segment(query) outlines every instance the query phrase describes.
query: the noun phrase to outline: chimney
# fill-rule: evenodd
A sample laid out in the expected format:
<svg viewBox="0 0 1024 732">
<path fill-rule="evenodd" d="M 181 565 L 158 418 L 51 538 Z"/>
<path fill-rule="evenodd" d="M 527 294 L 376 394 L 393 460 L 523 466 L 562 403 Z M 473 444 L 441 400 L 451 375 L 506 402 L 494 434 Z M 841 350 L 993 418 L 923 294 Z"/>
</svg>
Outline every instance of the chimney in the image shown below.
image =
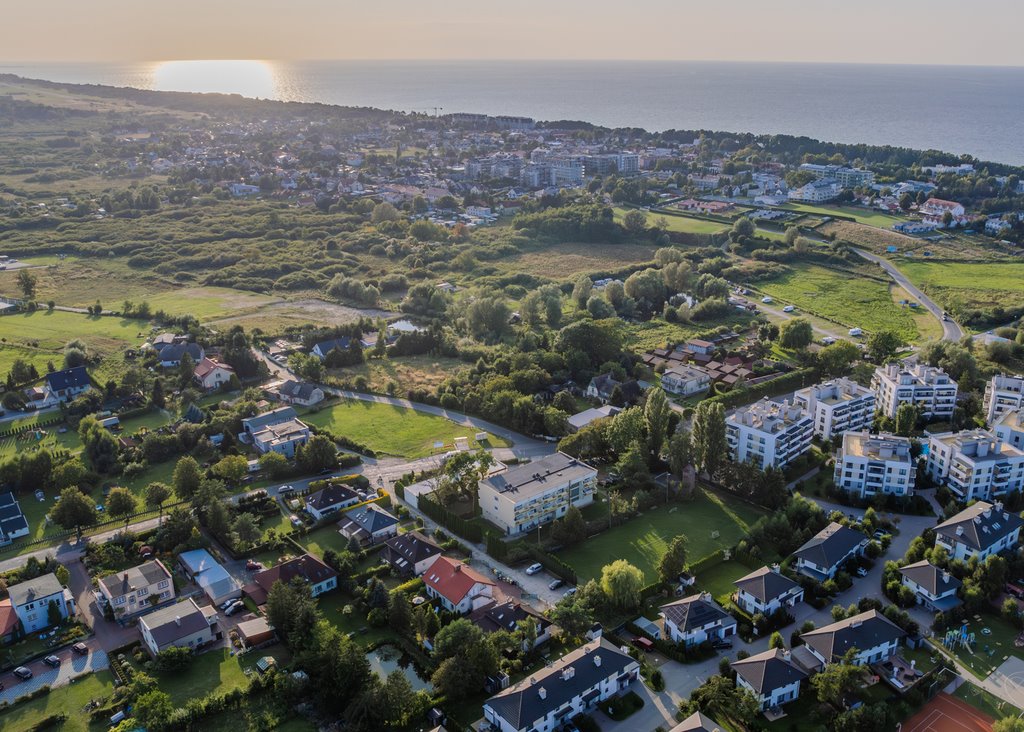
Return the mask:
<svg viewBox="0 0 1024 732">
<path fill-rule="evenodd" d="M 547 699 L 546 698 L 546 690 L 544 687 L 540 687 L 538 691 L 538 695 L 541 700 Z"/>
<path fill-rule="evenodd" d="M 564 668 L 562 672 L 562 679 L 567 681 L 574 677 L 575 668 L 573 666 L 569 666 Z"/>
<path fill-rule="evenodd" d="M 596 667 L 600 667 L 601 665 L 601 656 L 599 655 L 595 655 L 594 658 L 594 663 Z"/>
<path fill-rule="evenodd" d="M 949 572 L 944 570 L 942 573 L 942 577 L 943 583 L 947 583 L 948 584 L 950 580 L 950 574 Z"/>
<path fill-rule="evenodd" d="M 956 528 L 955 532 L 956 536 L 962 536 L 964 532 L 963 526 L 959 525 Z"/>
<path fill-rule="evenodd" d="M 454 572 L 456 573 L 461 572 L 462 568 L 462 564 L 460 563 L 456 563 L 454 567 Z"/>
<path fill-rule="evenodd" d="M 175 621 L 176 625 L 180 627 L 181 625 L 181 620 L 180 616 L 175 616 Z"/>
</svg>

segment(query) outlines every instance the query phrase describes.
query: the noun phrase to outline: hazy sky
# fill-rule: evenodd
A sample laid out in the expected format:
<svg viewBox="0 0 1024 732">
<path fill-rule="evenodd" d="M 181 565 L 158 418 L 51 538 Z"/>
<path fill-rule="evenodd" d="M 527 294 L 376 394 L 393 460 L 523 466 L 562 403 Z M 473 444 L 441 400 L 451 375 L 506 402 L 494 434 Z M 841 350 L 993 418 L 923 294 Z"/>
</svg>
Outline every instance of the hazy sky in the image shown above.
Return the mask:
<svg viewBox="0 0 1024 732">
<path fill-rule="evenodd" d="M 684 59 L 1024 65 L 1024 46 L 1018 37 L 1024 13 L 1022 0 L 687 0 L 515 0 L 359 0 L 86 0 L 4 0 L 0 23 L 0 61 L 130 61 L 190 59 L 340 59 Z"/>
</svg>

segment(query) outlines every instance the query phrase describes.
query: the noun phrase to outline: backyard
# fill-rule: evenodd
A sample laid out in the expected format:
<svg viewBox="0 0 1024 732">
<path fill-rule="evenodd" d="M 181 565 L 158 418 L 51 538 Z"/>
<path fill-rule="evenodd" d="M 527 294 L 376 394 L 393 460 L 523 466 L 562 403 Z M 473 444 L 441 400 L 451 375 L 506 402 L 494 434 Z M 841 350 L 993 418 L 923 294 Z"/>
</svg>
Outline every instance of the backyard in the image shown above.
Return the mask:
<svg viewBox="0 0 1024 732">
<path fill-rule="evenodd" d="M 870 226 L 887 229 L 904 220 L 895 216 L 858 207 L 830 206 L 818 206 L 794 203 L 788 203 L 780 208 L 811 214 L 815 214 L 829 217 L 840 216 L 852 218 L 859 223 Z"/>
<path fill-rule="evenodd" d="M 696 573 L 696 584 L 699 589 L 710 593 L 713 598 L 721 604 L 725 605 L 736 588 L 733 583 L 739 578 L 749 574 L 752 570 L 746 566 L 734 560 L 727 560 L 703 569 Z"/>
<path fill-rule="evenodd" d="M 679 534 L 686 535 L 690 563 L 735 544 L 762 514 L 760 510 L 744 503 L 722 498 L 702 490 L 692 502 L 674 504 L 667 509 L 659 507 L 648 511 L 591 539 L 559 553 L 560 558 L 575 569 L 581 582 L 600 577 L 602 567 L 614 559 L 625 559 L 644 571 L 646 582 L 657 581 L 657 566 L 672 539 Z M 609 553 L 609 547 L 614 547 L 616 551 Z"/>
<path fill-rule="evenodd" d="M 89 700 L 107 697 L 113 690 L 113 680 L 110 671 L 101 671 L 82 677 L 71 684 L 60 687 L 41 697 L 0 712 L 0 729 L 11 730 L 27 730 L 51 715 L 62 713 L 67 715 L 67 720 L 59 727 L 64 732 L 84 732 L 90 728 L 98 730 L 108 728 L 106 723 L 89 724 L 89 716 L 83 711 Z"/>
<path fill-rule="evenodd" d="M 417 458 L 441 453 L 453 448 L 455 438 L 468 437 L 471 447 L 478 447 L 473 437 L 479 430 L 469 426 L 461 426 L 446 418 L 384 403 L 355 400 L 343 400 L 323 409 L 309 411 L 302 416 L 303 420 L 329 431 L 339 437 L 346 437 L 379 453 L 398 457 Z M 508 446 L 504 440 L 491 436 L 487 446 L 494 447 Z M 444 443 L 442 448 L 433 447 L 437 442 Z"/>
</svg>

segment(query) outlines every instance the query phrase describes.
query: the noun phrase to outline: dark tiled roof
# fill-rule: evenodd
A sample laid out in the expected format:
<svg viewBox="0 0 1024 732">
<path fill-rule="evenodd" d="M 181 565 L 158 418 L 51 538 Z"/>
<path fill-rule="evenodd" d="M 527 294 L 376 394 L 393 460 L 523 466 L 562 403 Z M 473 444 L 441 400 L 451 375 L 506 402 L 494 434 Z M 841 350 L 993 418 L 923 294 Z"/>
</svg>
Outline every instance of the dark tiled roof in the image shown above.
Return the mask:
<svg viewBox="0 0 1024 732">
<path fill-rule="evenodd" d="M 204 352 L 201 346 L 195 343 L 180 344 L 168 345 L 159 351 L 159 358 L 161 362 L 174 362 L 182 360 L 187 353 L 194 362 L 200 361 L 204 357 Z"/>
<path fill-rule="evenodd" d="M 103 577 L 99 581 L 107 591 L 111 597 L 118 597 L 134 591 L 142 587 L 147 587 L 157 583 L 162 580 L 171 580 L 171 575 L 159 560 L 152 560 L 141 565 Z"/>
<path fill-rule="evenodd" d="M 794 556 L 811 562 L 820 567 L 832 567 L 862 542 L 866 541 L 866 536 L 862 533 L 844 526 L 836 522 L 832 522 L 802 546 L 794 552 Z"/>
<path fill-rule="evenodd" d="M 915 563 L 906 565 L 900 569 L 900 573 L 933 595 L 939 596 L 947 592 L 951 589 L 957 589 L 962 585 L 961 581 L 945 572 L 941 569 L 924 560 Z"/>
<path fill-rule="evenodd" d="M 339 484 L 331 484 L 326 487 L 310 495 L 306 500 L 306 505 L 314 508 L 319 511 L 323 511 L 327 508 L 351 501 L 358 498 L 356 492 L 349 487 Z"/>
<path fill-rule="evenodd" d="M 977 551 L 983 551 L 1021 527 L 1024 523 L 1017 514 L 998 509 L 990 503 L 979 501 L 944 522 L 937 525 L 935 529 L 936 534 L 955 542 L 960 542 Z M 959 526 L 962 530 L 961 534 L 956 534 Z"/>
<path fill-rule="evenodd" d="M 442 553 L 442 549 L 436 544 L 418 532 L 409 532 L 387 540 L 385 550 L 389 562 L 393 564 L 404 562 L 410 566 L 424 560 Z"/>
<path fill-rule="evenodd" d="M 329 352 L 335 349 L 345 350 L 348 349 L 351 341 L 349 337 L 344 336 L 334 339 L 325 340 L 315 344 L 314 348 L 325 355 Z"/>
<path fill-rule="evenodd" d="M 732 663 L 731 666 L 740 678 L 748 683 L 758 695 L 769 694 L 774 690 L 802 680 L 807 677 L 806 673 L 790 662 L 783 651 L 779 649 L 772 649 Z"/>
<path fill-rule="evenodd" d="M 390 528 L 398 523 L 397 518 L 375 504 L 371 504 L 346 511 L 343 515 L 345 520 L 350 521 L 365 531 L 371 534 Z"/>
<path fill-rule="evenodd" d="M 765 603 L 782 595 L 799 586 L 796 582 L 768 567 L 763 567 L 735 581 L 734 585 L 739 589 L 745 591 L 759 601 Z"/>
<path fill-rule="evenodd" d="M 257 573 L 253 577 L 253 581 L 268 593 L 277 580 L 288 584 L 294 577 L 301 577 L 311 584 L 317 584 L 338 576 L 335 571 L 315 556 L 308 554 L 282 562 L 275 566 Z"/>
<path fill-rule="evenodd" d="M 296 399 L 307 400 L 311 398 L 314 392 L 318 387 L 314 384 L 289 380 L 282 383 L 278 390 L 280 394 Z"/>
<path fill-rule="evenodd" d="M 695 595 L 661 606 L 660 610 L 667 620 L 672 622 L 682 632 L 686 632 L 691 629 L 703 627 L 717 620 L 731 621 L 724 624 L 736 623 L 734 619 L 720 607 L 704 595 Z"/>
<path fill-rule="evenodd" d="M 490 633 L 498 630 L 515 631 L 518 621 L 532 619 L 535 623 L 539 622 L 544 628 L 552 624 L 548 620 L 527 610 L 521 603 L 513 600 L 508 600 L 500 603 L 492 603 L 471 613 L 468 619 L 485 632 Z"/>
<path fill-rule="evenodd" d="M 166 607 L 144 616 L 139 621 L 149 629 L 151 635 L 158 646 L 164 646 L 177 640 L 194 634 L 210 626 L 205 614 L 198 607 L 193 599 L 189 598 L 178 603 Z"/>
<path fill-rule="evenodd" d="M 805 643 L 816 651 L 828 662 L 842 658 L 849 649 L 866 650 L 887 642 L 901 638 L 907 634 L 876 610 L 870 610 L 801 635 Z"/>
<path fill-rule="evenodd" d="M 0 538 L 14 534 L 28 529 L 28 524 L 19 504 L 11 492 L 0 494 Z"/>
<path fill-rule="evenodd" d="M 71 388 L 81 388 L 89 385 L 90 383 L 86 368 L 82 366 L 72 368 L 53 372 L 46 375 L 45 379 L 49 388 L 54 391 L 59 391 Z"/>
</svg>

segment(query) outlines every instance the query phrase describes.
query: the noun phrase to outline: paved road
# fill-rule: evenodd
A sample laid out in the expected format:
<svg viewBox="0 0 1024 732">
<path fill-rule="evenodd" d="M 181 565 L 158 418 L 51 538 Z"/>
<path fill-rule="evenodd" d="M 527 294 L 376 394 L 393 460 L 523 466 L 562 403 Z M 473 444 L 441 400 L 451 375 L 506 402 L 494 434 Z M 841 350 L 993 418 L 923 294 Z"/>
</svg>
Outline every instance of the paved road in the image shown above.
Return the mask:
<svg viewBox="0 0 1024 732">
<path fill-rule="evenodd" d="M 91 542 L 102 543 L 109 540 L 115 535 L 124 531 L 124 527 L 122 523 L 111 530 L 85 537 L 80 541 L 69 539 L 56 546 L 45 546 L 35 551 L 11 557 L 0 562 L 0 572 L 4 572 L 22 567 L 31 555 L 41 561 L 48 556 L 55 557 L 58 562 L 66 565 L 81 558 L 87 543 Z M 158 518 L 151 518 L 128 525 L 129 530 L 136 532 L 147 530 L 156 527 L 158 523 Z"/>
<path fill-rule="evenodd" d="M 958 341 L 964 336 L 964 332 L 960 326 L 951 319 L 946 321 L 942 320 L 943 309 L 939 306 L 918 288 L 888 260 L 858 248 L 853 249 L 862 258 L 877 264 L 888 273 L 891 278 L 901 287 L 909 293 L 928 309 L 931 314 L 939 320 L 943 328 L 943 340 L 952 341 Z"/>
<path fill-rule="evenodd" d="M 0 675 L 0 681 L 3 685 L 3 691 L 0 691 L 0 702 L 12 702 L 17 698 L 46 685 L 56 687 L 72 682 L 73 678 L 108 668 L 109 664 L 107 655 L 99 646 L 95 639 L 85 642 L 90 651 L 85 655 L 77 655 L 68 648 L 53 652 L 62 661 L 55 669 L 39 660 L 26 665 L 33 673 L 33 677 L 25 681 L 20 680 L 11 673 Z"/>
<path fill-rule="evenodd" d="M 785 320 L 796 318 L 804 317 L 805 313 L 796 311 L 788 313 L 784 312 L 781 308 L 775 308 L 760 302 L 756 302 L 758 309 L 763 312 Z M 812 330 L 819 335 L 837 338 L 848 338 L 841 326 L 834 326 L 834 328 L 827 329 L 818 325 L 811 319 Z M 812 318 L 814 314 L 810 314 Z"/>
</svg>

